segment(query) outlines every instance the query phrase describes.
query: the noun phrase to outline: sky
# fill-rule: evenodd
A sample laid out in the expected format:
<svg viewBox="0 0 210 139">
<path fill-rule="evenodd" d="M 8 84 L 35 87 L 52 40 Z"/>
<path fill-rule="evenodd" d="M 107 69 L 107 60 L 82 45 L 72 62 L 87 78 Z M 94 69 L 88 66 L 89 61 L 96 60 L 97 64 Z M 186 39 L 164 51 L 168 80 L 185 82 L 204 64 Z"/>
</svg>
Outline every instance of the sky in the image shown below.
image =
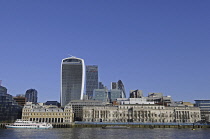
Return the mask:
<svg viewBox="0 0 210 139">
<path fill-rule="evenodd" d="M 99 71 L 99 80 L 110 89 L 110 83 L 120 80 L 124 83 L 128 96 L 130 90 L 140 89 L 146 97 L 151 92 L 161 92 L 166 96 L 170 96 L 176 101 L 181 101 L 194 102 L 195 99 L 210 99 L 210 11 L 210 0 L 204 0 L 200 1 L 196 0 L 8 0 L 0 0 L 0 80 L 2 80 L 2 85 L 8 89 L 8 93 L 14 96 L 18 94 L 24 94 L 27 90 L 32 88 L 38 90 L 38 102 L 45 102 L 51 100 L 60 101 L 60 74 L 61 60 L 72 55 L 84 59 L 86 65 L 98 65 Z"/>
</svg>

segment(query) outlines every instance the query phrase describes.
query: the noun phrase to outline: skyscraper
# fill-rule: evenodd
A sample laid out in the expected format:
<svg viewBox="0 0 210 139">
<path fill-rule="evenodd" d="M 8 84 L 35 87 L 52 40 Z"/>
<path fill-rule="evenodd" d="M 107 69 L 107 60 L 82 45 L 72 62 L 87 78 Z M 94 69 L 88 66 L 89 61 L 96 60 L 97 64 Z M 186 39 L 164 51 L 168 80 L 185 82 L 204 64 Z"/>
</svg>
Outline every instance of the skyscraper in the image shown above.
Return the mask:
<svg viewBox="0 0 210 139">
<path fill-rule="evenodd" d="M 90 100 L 93 96 L 93 91 L 94 89 L 98 89 L 98 66 L 94 65 L 89 65 L 87 66 L 86 67 L 86 94 Z"/>
<path fill-rule="evenodd" d="M 122 97 L 125 98 L 126 98 L 126 95 L 125 88 L 121 80 L 119 80 L 117 84 L 118 84 L 118 89 L 122 91 Z"/>
<path fill-rule="evenodd" d="M 28 89 L 30 90 L 27 90 L 25 94 L 26 100 L 26 102 L 30 102 L 37 103 L 37 90 L 33 89 Z"/>
<path fill-rule="evenodd" d="M 72 100 L 76 100 L 83 99 L 84 88 L 85 80 L 85 67 L 84 60 L 79 58 L 74 57 L 70 57 L 62 60 L 61 67 L 61 96 L 60 100 L 61 102 L 61 106 L 65 106 L 67 104 Z"/>
<path fill-rule="evenodd" d="M 106 88 L 102 82 L 99 82 L 99 86 L 98 89 L 105 89 Z"/>
<path fill-rule="evenodd" d="M 118 80 L 118 82 L 111 82 L 111 89 L 117 89 L 121 90 L 122 96 L 122 98 L 126 98 L 126 94 L 124 86 L 121 80 Z"/>
<path fill-rule="evenodd" d="M 91 99 L 105 102 L 107 102 L 109 101 L 108 94 L 108 90 L 104 88 L 105 89 L 94 89 L 93 94 L 93 98 Z"/>
<path fill-rule="evenodd" d="M 118 89 L 118 84 L 115 82 L 111 82 L 111 89 Z"/>
<path fill-rule="evenodd" d="M 130 98 L 142 98 L 143 96 L 143 91 L 141 90 L 130 90 Z"/>
</svg>

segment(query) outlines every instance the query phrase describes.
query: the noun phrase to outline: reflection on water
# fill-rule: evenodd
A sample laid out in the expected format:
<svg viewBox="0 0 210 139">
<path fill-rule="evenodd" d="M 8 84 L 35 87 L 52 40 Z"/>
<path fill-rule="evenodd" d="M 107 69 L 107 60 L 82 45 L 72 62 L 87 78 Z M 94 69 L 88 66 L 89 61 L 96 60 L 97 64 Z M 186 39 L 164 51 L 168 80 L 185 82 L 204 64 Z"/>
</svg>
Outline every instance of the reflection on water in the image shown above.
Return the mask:
<svg viewBox="0 0 210 139">
<path fill-rule="evenodd" d="M 188 128 L 187 129 L 165 128 L 157 128 L 153 129 L 145 128 L 140 128 L 118 129 L 112 129 L 92 128 L 55 128 L 51 129 L 0 129 L 0 138 L 3 139 L 19 139 L 30 138 L 34 138 L 41 139 L 39 138 L 62 139 L 70 138 L 73 139 L 87 139 L 91 138 L 100 139 L 118 139 L 116 138 L 126 139 L 131 138 L 129 139 L 138 138 L 143 138 L 160 139 L 164 138 L 177 139 L 193 138 L 197 139 L 208 138 L 210 135 L 210 129 L 200 129 L 192 130 Z"/>
</svg>

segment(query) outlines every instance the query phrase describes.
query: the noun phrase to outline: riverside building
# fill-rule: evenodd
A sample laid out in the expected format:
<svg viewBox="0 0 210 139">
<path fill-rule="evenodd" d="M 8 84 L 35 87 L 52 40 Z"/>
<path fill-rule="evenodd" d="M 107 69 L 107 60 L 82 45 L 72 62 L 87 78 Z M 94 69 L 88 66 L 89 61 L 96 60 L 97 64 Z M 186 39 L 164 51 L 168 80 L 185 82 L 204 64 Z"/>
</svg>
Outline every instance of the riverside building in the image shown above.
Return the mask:
<svg viewBox="0 0 210 139">
<path fill-rule="evenodd" d="M 69 123 L 73 122 L 74 115 L 72 111 L 72 107 L 70 106 L 65 106 L 63 109 L 59 108 L 55 105 L 43 105 L 43 103 L 33 104 L 31 102 L 27 102 L 22 111 L 22 120 L 27 121 L 45 122 L 52 123 Z"/>
<path fill-rule="evenodd" d="M 73 100 L 68 104 L 67 105 L 67 106 L 71 106 L 74 114 L 74 120 L 77 121 L 82 121 L 83 117 L 83 107 L 88 106 L 96 107 L 97 106 L 104 106 L 108 103 L 104 102 L 95 100 Z"/>
<path fill-rule="evenodd" d="M 160 123 L 169 123 L 173 122 L 180 123 L 193 123 L 199 121 L 200 121 L 201 117 L 200 116 L 200 108 L 196 107 L 168 107 L 160 105 L 143 104 L 141 105 L 129 105 L 109 106 L 98 106 L 92 107 L 94 106 L 85 106 L 83 109 L 83 121 L 88 122 L 137 122 L 142 123 L 140 122 L 149 123 L 153 122 Z"/>
<path fill-rule="evenodd" d="M 84 88 L 85 82 L 85 65 L 84 60 L 79 58 L 74 57 L 70 57 L 62 60 L 61 67 L 61 97 L 60 95 L 61 106 L 65 106 L 67 104 L 72 100 L 78 100 L 83 99 Z"/>
</svg>

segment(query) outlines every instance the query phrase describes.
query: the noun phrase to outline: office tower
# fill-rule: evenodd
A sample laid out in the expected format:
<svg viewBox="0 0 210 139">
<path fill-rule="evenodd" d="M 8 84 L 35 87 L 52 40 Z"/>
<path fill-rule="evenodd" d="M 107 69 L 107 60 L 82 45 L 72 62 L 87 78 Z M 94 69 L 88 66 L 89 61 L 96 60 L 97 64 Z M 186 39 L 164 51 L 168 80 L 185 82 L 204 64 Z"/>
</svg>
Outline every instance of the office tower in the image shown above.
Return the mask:
<svg viewBox="0 0 210 139">
<path fill-rule="evenodd" d="M 121 80 L 119 80 L 117 84 L 118 84 L 118 89 L 122 91 L 122 98 L 126 98 L 126 94 L 124 86 Z"/>
<path fill-rule="evenodd" d="M 204 99 L 200 100 L 195 100 L 195 106 L 200 108 L 201 116 L 201 121 L 204 123 L 209 123 L 210 121 L 210 100 L 206 99 L 202 100 Z"/>
<path fill-rule="evenodd" d="M 130 98 L 142 98 L 143 96 L 143 91 L 141 90 L 130 90 Z"/>
<path fill-rule="evenodd" d="M 18 105 L 23 106 L 26 104 L 26 99 L 25 94 L 17 94 L 19 95 L 15 95 L 17 96 L 12 98 L 18 103 Z"/>
<path fill-rule="evenodd" d="M 116 89 L 121 90 L 122 96 L 122 98 L 126 98 L 126 94 L 124 86 L 121 80 L 118 80 L 118 82 L 111 82 L 111 89 Z"/>
<path fill-rule="evenodd" d="M 20 119 L 21 117 L 22 110 L 22 106 L 19 106 L 15 100 L 13 99 L 12 95 L 8 94 L 7 93 L 7 89 L 4 87 L 0 85 L 0 121 L 1 123 L 6 122 L 13 122 L 17 119 Z"/>
<path fill-rule="evenodd" d="M 111 82 L 111 89 L 119 89 L 117 87 L 117 83 L 115 82 Z"/>
<path fill-rule="evenodd" d="M 27 102 L 37 103 L 37 94 L 38 94 L 37 90 L 33 89 L 28 89 L 30 90 L 27 90 L 25 94 L 26 99 L 26 103 Z"/>
<path fill-rule="evenodd" d="M 86 66 L 86 94 L 88 97 L 88 99 L 91 99 L 93 96 L 93 91 L 94 89 L 98 89 L 98 66 L 94 65 L 90 65 Z"/>
<path fill-rule="evenodd" d="M 93 99 L 96 100 L 100 101 L 107 102 L 109 101 L 108 94 L 108 90 L 106 89 L 94 89 L 93 94 Z"/>
<path fill-rule="evenodd" d="M 119 98 L 123 98 L 122 95 L 122 91 L 118 89 L 111 89 L 109 93 L 109 98 L 111 102 L 118 100 L 116 99 Z"/>
<path fill-rule="evenodd" d="M 74 57 L 70 57 L 62 60 L 61 67 L 61 96 L 60 100 L 61 102 L 61 106 L 65 106 L 67 104 L 72 100 L 78 100 L 83 99 L 84 88 L 85 80 L 85 65 L 84 60 L 79 58 Z"/>
<path fill-rule="evenodd" d="M 101 82 L 99 82 L 99 86 L 98 89 L 105 89 L 105 87 L 103 83 Z"/>
</svg>

